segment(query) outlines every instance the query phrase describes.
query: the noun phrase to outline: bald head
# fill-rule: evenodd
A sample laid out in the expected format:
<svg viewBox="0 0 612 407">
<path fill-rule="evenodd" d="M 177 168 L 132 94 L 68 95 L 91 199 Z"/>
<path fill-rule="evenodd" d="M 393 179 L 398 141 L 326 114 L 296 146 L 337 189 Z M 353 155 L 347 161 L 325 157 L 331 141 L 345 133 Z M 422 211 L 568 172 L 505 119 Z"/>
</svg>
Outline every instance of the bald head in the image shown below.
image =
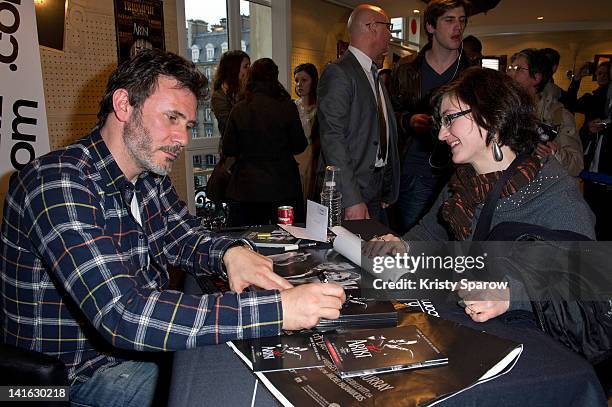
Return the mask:
<svg viewBox="0 0 612 407">
<path fill-rule="evenodd" d="M 350 43 L 364 52 L 369 55 L 371 53 L 377 55 L 384 51 L 381 49 L 381 43 L 388 43 L 390 36 L 390 32 L 384 24 L 389 22 L 389 18 L 385 11 L 381 8 L 370 4 L 361 4 L 354 9 L 349 18 L 347 25 Z"/>
</svg>

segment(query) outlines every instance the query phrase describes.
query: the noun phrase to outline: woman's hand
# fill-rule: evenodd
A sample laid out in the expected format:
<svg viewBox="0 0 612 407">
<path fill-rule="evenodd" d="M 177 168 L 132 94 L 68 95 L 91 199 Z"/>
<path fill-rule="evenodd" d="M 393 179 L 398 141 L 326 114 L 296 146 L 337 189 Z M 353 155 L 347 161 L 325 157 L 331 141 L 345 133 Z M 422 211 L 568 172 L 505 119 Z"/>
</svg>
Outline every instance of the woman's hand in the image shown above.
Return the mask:
<svg viewBox="0 0 612 407">
<path fill-rule="evenodd" d="M 509 288 L 504 289 L 465 290 L 459 290 L 458 295 L 462 298 L 465 305 L 465 313 L 471 317 L 476 322 L 483 322 L 496 317 L 508 311 L 510 303 Z"/>
<path fill-rule="evenodd" d="M 392 234 L 387 234 L 382 236 L 375 236 L 369 241 L 364 243 L 362 251 L 363 255 L 369 258 L 380 256 L 402 254 L 407 252 L 407 245 L 402 239 Z"/>
</svg>

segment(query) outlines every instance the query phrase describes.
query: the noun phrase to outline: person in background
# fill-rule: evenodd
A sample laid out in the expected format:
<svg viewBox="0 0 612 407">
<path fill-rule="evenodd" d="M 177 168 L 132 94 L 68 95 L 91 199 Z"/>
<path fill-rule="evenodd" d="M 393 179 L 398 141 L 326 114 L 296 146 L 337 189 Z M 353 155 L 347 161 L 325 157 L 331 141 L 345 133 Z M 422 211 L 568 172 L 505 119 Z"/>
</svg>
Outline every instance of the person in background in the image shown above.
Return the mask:
<svg viewBox="0 0 612 407">
<path fill-rule="evenodd" d="M 395 208 L 398 222 L 394 229 L 401 234 L 409 230 L 429 210 L 440 190 L 446 182 L 452 170 L 448 148 L 445 144 L 438 142 L 433 134 L 430 97 L 437 88 L 453 80 L 461 71 L 470 66 L 470 62 L 462 46 L 463 33 L 468 21 L 468 11 L 464 0 L 433 0 L 428 5 L 424 14 L 424 23 L 430 40 L 411 62 L 399 65 L 394 73 L 392 87 L 392 98 L 400 129 L 400 138 L 402 162 L 399 197 Z"/>
<path fill-rule="evenodd" d="M 482 54 L 482 44 L 480 40 L 476 37 L 471 34 L 463 39 L 463 48 L 472 66 L 480 66 L 483 55 Z"/>
<path fill-rule="evenodd" d="M 221 58 L 215 74 L 213 85 L 213 92 L 211 98 L 211 104 L 213 113 L 217 121 L 220 136 L 223 137 L 225 130 L 226 123 L 232 108 L 238 101 L 242 86 L 246 78 L 250 65 L 250 59 L 247 53 L 240 50 L 231 50 L 224 53 Z"/>
<path fill-rule="evenodd" d="M 303 152 L 295 157 L 298 163 L 299 167 L 303 193 L 305 198 L 318 202 L 320 198 L 315 196 L 316 184 L 315 180 L 318 166 L 320 151 L 320 142 L 318 128 L 318 123 L 316 119 L 316 108 L 318 77 L 318 72 L 316 66 L 310 63 L 305 63 L 297 66 L 294 70 L 295 91 L 298 97 L 295 101 L 298 110 L 304 133 L 308 141 L 308 146 Z"/>
<path fill-rule="evenodd" d="M 576 97 L 583 77 L 593 75 L 591 70 L 595 63 L 589 62 L 585 63 L 579 70 L 577 74 L 572 80 L 568 89 L 568 95 L 570 99 L 571 112 L 580 113 L 585 115 L 584 123 L 579 132 L 586 152 L 589 143 L 601 128 L 601 122 L 609 117 L 609 113 L 610 106 L 608 102 L 610 78 L 610 73 L 612 70 L 612 66 L 609 61 L 605 61 L 596 66 L 594 75 L 598 86 L 592 93 L 587 92 L 579 98 Z"/>
<path fill-rule="evenodd" d="M 304 151 L 308 144 L 302 126 L 297 108 L 289 94 L 278 80 L 279 68 L 270 58 L 263 58 L 253 62 L 246 79 L 244 99 L 237 103 L 231 111 L 222 143 L 222 154 L 236 159 L 231 174 L 226 194 L 230 205 L 229 223 L 233 226 L 274 224 L 278 222 L 277 209 L 281 206 L 292 206 L 294 210 L 294 222 L 304 222 L 304 203 L 298 165 L 294 156 Z"/>
<path fill-rule="evenodd" d="M 567 91 L 563 90 L 559 86 L 555 84 L 553 76 L 557 72 L 560 61 L 560 55 L 558 51 L 552 48 L 543 48 L 541 50 L 548 60 L 552 70 L 551 77 L 541 94 L 545 97 L 551 97 L 563 104 L 566 109 L 571 112 L 572 110 L 569 96 Z"/>
<path fill-rule="evenodd" d="M 586 94 L 578 100 L 577 107 L 584 110 L 585 116 L 585 123 L 581 129 L 580 133 L 585 149 L 584 196 L 597 217 L 596 230 L 598 240 L 612 240 L 612 212 L 609 208 L 612 204 L 612 182 L 610 178 L 612 174 L 612 81 L 605 81 L 612 76 L 612 65 L 608 62 L 603 62 L 596 69 L 596 75 L 599 86 L 592 94 Z M 580 73 L 584 74 L 583 68 Z M 607 70 L 607 75 L 603 72 Z"/>
<path fill-rule="evenodd" d="M 295 287 L 272 271 L 272 261 L 254 251 L 251 241 L 213 234 L 201 225 L 201 220 L 189 214 L 186 203 L 180 200 L 168 174 L 188 141 L 196 119 L 198 103 L 207 95 L 207 80 L 194 64 L 174 54 L 155 49 L 141 51 L 112 72 L 99 108 L 98 124 L 89 135 L 64 148 L 39 157 L 11 177 L 5 202 L 0 241 L 0 296 L 3 303 L 0 322 L 4 343 L 55 356 L 65 364 L 68 374 L 71 404 L 102 407 L 151 405 L 157 381 L 159 352 L 187 349 L 239 339 L 279 335 L 282 329 L 314 328 L 320 318 L 337 318 L 345 296 L 341 287 L 333 284 L 313 284 Z M 218 276 L 226 278 L 232 291 L 222 295 L 188 295 L 168 288 L 170 265 L 197 276 Z M 251 284 L 263 290 L 244 292 Z"/>
<path fill-rule="evenodd" d="M 577 177 L 583 167 L 583 150 L 581 141 L 577 133 L 574 116 L 568 111 L 563 106 L 554 96 L 542 93 L 552 74 L 552 68 L 549 60 L 541 50 L 533 49 L 525 49 L 513 55 L 507 70 L 508 75 L 523 87 L 534 99 L 536 107 L 536 116 L 540 123 L 556 130 L 557 134 L 553 141 L 544 141 L 538 145 L 538 153 L 543 156 L 550 154 L 555 156 L 570 175 Z"/>
<path fill-rule="evenodd" d="M 385 88 L 379 81 L 376 60 L 387 51 L 391 37 L 391 24 L 384 10 L 376 6 L 364 4 L 356 7 L 351 14 L 347 25 L 350 42 L 348 51 L 336 61 L 327 65 L 323 71 L 319 82 L 317 114 L 320 128 L 322 154 L 325 164 L 337 166 L 341 170 L 340 183 L 345 219 L 364 219 L 373 218 L 387 224 L 386 208 L 396 200 L 399 188 L 399 160 L 397 148 L 397 129 L 392 107 Z"/>
</svg>

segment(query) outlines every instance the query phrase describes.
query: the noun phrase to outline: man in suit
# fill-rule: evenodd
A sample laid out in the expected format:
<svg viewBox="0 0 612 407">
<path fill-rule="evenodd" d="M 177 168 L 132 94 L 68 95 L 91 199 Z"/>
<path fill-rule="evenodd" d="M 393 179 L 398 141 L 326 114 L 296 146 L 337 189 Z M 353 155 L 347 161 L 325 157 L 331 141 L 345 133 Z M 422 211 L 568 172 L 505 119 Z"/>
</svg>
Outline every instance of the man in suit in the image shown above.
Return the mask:
<svg viewBox="0 0 612 407">
<path fill-rule="evenodd" d="M 322 155 L 326 165 L 335 165 L 341 169 L 341 182 L 342 202 L 345 212 L 344 219 L 360 219 L 375 218 L 386 223 L 385 208 L 397 199 L 399 187 L 399 164 L 397 146 L 397 129 L 392 107 L 385 88 L 378 79 L 378 67 L 373 61 L 387 51 L 391 35 L 389 18 L 382 8 L 365 4 L 356 7 L 349 18 L 348 29 L 350 44 L 344 55 L 336 61 L 326 66 L 319 81 L 317 114 L 320 128 Z"/>
</svg>

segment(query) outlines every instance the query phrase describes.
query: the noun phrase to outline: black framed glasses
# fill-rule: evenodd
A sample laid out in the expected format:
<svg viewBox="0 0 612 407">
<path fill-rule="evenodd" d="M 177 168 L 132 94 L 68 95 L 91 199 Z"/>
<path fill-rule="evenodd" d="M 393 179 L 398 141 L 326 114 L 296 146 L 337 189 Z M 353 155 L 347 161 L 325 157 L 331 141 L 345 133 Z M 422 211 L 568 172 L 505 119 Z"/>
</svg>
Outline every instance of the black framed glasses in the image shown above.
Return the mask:
<svg viewBox="0 0 612 407">
<path fill-rule="evenodd" d="M 373 24 L 380 24 L 384 25 L 391 33 L 393 26 L 393 24 L 389 22 L 377 21 L 373 21 L 375 22 L 368 23 L 364 25 L 369 26 Z"/>
<path fill-rule="evenodd" d="M 471 113 L 472 109 L 468 109 L 454 113 L 448 114 L 441 117 L 440 122 L 440 126 L 445 128 L 449 128 L 451 125 L 453 120 L 457 118 L 465 115 L 469 113 Z"/>
<path fill-rule="evenodd" d="M 528 68 L 521 67 L 517 65 L 509 65 L 507 68 L 507 72 L 516 72 L 520 70 L 530 71 L 529 70 Z"/>
</svg>

